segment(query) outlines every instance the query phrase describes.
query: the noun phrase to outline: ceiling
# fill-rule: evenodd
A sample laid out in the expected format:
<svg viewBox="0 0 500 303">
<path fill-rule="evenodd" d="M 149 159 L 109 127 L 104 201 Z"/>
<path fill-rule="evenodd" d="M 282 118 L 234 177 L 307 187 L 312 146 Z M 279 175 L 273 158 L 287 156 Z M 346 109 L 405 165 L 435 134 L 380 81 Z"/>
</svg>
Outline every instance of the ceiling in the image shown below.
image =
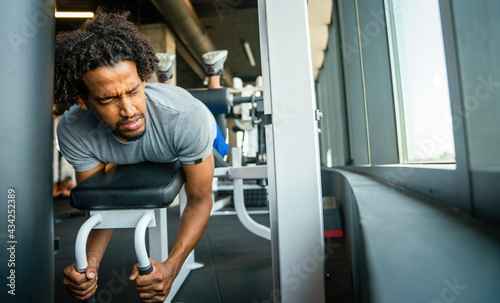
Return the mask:
<svg viewBox="0 0 500 303">
<path fill-rule="evenodd" d="M 213 43 L 217 49 L 227 49 L 229 53 L 225 66 L 229 69 L 232 76 L 239 77 L 246 83 L 255 82 L 256 77 L 261 75 L 260 58 L 259 27 L 258 23 L 257 0 L 191 0 L 194 11 L 200 21 L 202 29 L 211 37 Z M 132 15 L 132 20 L 138 24 L 167 23 L 163 17 L 149 0 L 59 0 L 57 6 L 57 11 L 91 11 L 95 12 L 98 6 L 123 9 L 130 11 Z M 308 5 L 313 7 L 310 11 L 311 28 L 312 32 L 311 37 L 313 48 L 313 64 L 316 70 L 315 75 L 323 62 L 323 52 L 326 47 L 327 32 L 325 24 L 331 18 L 331 14 L 326 14 L 320 5 L 328 5 L 333 0 L 310 0 Z M 75 29 L 86 20 L 82 19 L 56 19 L 56 31 Z M 244 48 L 245 41 L 249 43 L 256 63 L 255 66 L 251 66 Z M 188 64 L 178 62 L 177 72 L 186 74 L 190 68 Z M 191 72 L 192 77 L 197 77 L 195 73 Z M 328 10 L 331 12 L 331 3 Z M 162 0 L 166 2 L 175 0 Z M 321 18 L 315 15 L 320 14 Z"/>
</svg>

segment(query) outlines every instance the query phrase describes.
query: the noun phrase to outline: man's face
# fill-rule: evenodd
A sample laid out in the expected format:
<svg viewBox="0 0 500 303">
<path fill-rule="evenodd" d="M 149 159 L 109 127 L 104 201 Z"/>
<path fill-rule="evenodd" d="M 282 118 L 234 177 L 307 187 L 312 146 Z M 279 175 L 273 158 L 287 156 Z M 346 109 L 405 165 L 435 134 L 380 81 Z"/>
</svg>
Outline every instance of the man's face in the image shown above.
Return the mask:
<svg viewBox="0 0 500 303">
<path fill-rule="evenodd" d="M 82 109 L 91 111 L 97 119 L 98 119 L 108 127 L 120 141 L 127 142 L 139 139 L 143 136 L 146 130 L 146 125 L 145 123 L 147 108 L 144 90 L 146 83 L 141 81 L 134 62 L 129 61 L 122 61 L 111 67 L 101 67 L 88 71 L 82 75 L 82 79 L 88 90 L 87 96 L 78 95 L 78 103 Z"/>
</svg>

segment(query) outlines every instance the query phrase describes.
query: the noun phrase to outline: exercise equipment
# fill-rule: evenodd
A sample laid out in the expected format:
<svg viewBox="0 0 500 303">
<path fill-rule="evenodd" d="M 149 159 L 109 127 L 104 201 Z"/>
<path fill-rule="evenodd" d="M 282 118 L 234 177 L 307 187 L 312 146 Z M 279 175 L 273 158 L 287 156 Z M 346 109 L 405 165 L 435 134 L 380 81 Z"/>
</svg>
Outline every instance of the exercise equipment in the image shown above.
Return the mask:
<svg viewBox="0 0 500 303">
<path fill-rule="evenodd" d="M 183 192 L 184 176 L 181 164 L 177 161 L 170 163 L 156 163 L 146 162 L 129 165 L 121 165 L 104 173 L 99 173 L 90 177 L 82 182 L 71 191 L 70 200 L 71 205 L 77 209 L 90 211 L 90 216 L 79 230 L 75 244 L 76 268 L 78 272 L 84 273 L 87 266 L 86 249 L 87 237 L 92 229 L 117 228 L 135 228 L 134 243 L 139 269 L 141 275 L 149 274 L 153 269 L 149 261 L 145 241 L 146 228 L 149 228 L 149 246 L 151 258 L 159 262 L 164 262 L 168 258 L 167 224 L 166 209 L 174 200 L 179 193 L 181 198 L 181 215 L 186 202 L 186 196 Z M 173 283 L 169 294 L 165 302 L 171 301 L 191 270 L 204 266 L 194 262 L 194 249 L 185 262 L 179 274 Z"/>
<path fill-rule="evenodd" d="M 265 119 L 270 117 L 264 115 L 264 105 L 263 98 L 260 93 L 258 98 L 254 95 L 243 97 L 234 97 L 229 88 L 218 88 L 220 89 L 192 90 L 188 90 L 193 96 L 205 104 L 213 114 L 225 139 L 227 136 L 225 118 L 233 118 L 236 125 L 235 131 L 244 131 L 249 135 L 248 151 L 244 162 L 249 163 L 266 164 L 266 154 L 264 125 L 271 121 Z"/>
<path fill-rule="evenodd" d="M 242 182 L 246 179 L 263 179 L 267 178 L 267 168 L 265 165 L 253 166 L 242 166 L 242 154 L 240 148 L 232 148 L 233 167 L 216 167 L 214 173 L 214 181 L 212 184 L 212 189 L 214 193 L 223 188 L 227 190 L 232 190 L 232 198 L 236 214 L 242 224 L 250 231 L 256 235 L 268 240 L 270 240 L 270 228 L 258 223 L 251 218 L 248 211 L 245 206 L 244 189 L 255 189 L 255 187 L 248 186 Z M 193 96 L 202 102 L 211 110 L 214 115 L 222 115 L 224 120 L 227 113 L 231 113 L 233 105 L 238 106 L 245 104 L 250 105 L 247 115 L 247 119 L 242 119 L 241 114 L 239 117 L 231 116 L 239 121 L 248 121 L 253 130 L 260 115 L 257 114 L 257 110 L 261 108 L 260 114 L 263 113 L 262 97 L 257 98 L 253 95 L 249 97 L 233 97 L 228 88 L 221 88 L 219 89 L 195 90 L 189 91 Z M 212 211 L 212 215 L 231 203 L 231 199 L 225 198 L 215 201 L 215 193 L 213 196 L 214 205 Z M 219 187 L 218 182 L 218 178 L 223 178 L 232 180 L 232 184 Z M 266 188 L 259 185 L 258 188 Z M 264 153 L 264 151 L 259 152 Z"/>
<path fill-rule="evenodd" d="M 227 137 L 225 121 L 226 117 L 237 118 L 237 123 L 249 123 L 252 129 L 259 121 L 260 116 L 262 116 L 264 111 L 263 104 L 263 96 L 255 97 L 254 95 L 247 97 L 234 97 L 228 88 L 219 88 L 217 89 L 196 89 L 188 90 L 191 94 L 193 96 L 204 103 L 213 114 L 225 138 Z M 241 112 L 241 109 L 237 115 L 233 115 L 233 108 L 240 108 L 242 104 L 248 105 L 246 111 L 247 117 L 242 117 Z M 248 127 L 242 127 L 245 131 Z M 264 133 L 261 129 L 260 133 Z"/>
<path fill-rule="evenodd" d="M 253 220 L 249 215 L 249 213 L 245 206 L 244 199 L 244 189 L 243 179 L 258 179 L 267 178 L 267 166 L 263 165 L 241 167 L 241 149 L 236 147 L 232 149 L 233 161 L 233 167 L 227 167 L 215 168 L 214 175 L 216 177 L 225 177 L 233 180 L 233 198 L 235 210 L 238 218 L 243 225 L 245 227 L 254 234 L 267 240 L 271 240 L 270 231 L 269 227 L 263 225 Z M 214 203 L 214 208 L 222 208 L 215 201 Z"/>
<path fill-rule="evenodd" d="M 270 218 L 272 235 L 271 247 L 273 262 L 273 302 L 297 303 L 310 302 L 325 302 L 324 273 L 323 267 L 324 253 L 318 132 L 318 127 L 315 113 L 316 105 L 310 46 L 307 2 L 296 0 L 258 0 L 261 56 L 265 114 L 271 116 L 271 123 L 265 127 L 266 131 Z M 309 260 L 316 260 L 318 266 L 306 267 Z M 294 48 L 282 41 L 294 41 Z M 307 271 L 307 279 L 299 271 Z M 286 18 L 282 17 L 286 7 Z"/>
<path fill-rule="evenodd" d="M 233 104 L 233 97 L 227 88 L 222 88 L 218 89 L 196 90 L 188 90 L 193 96 L 204 103 L 213 114 L 218 125 L 223 135 L 224 139 L 226 139 L 227 135 L 225 119 L 225 115 L 229 112 L 231 107 Z"/>
<path fill-rule="evenodd" d="M 233 105 L 233 96 L 227 88 L 218 88 L 220 89 L 192 90 L 187 90 L 191 95 L 197 99 L 203 102 L 214 115 L 220 114 L 224 114 L 228 113 L 230 109 Z"/>
</svg>

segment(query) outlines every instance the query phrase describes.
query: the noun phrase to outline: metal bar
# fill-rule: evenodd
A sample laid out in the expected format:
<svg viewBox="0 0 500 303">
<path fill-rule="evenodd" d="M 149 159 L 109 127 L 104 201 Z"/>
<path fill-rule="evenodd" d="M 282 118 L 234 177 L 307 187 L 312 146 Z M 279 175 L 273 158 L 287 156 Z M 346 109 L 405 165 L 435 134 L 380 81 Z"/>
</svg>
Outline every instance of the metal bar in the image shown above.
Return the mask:
<svg viewBox="0 0 500 303">
<path fill-rule="evenodd" d="M 318 135 L 318 127 L 314 117 L 316 107 L 306 1 L 296 0 L 259 0 L 259 13 L 262 49 L 261 54 L 266 52 L 268 57 L 263 56 L 264 101 L 267 113 L 271 110 L 273 124 L 265 127 L 271 131 L 267 146 L 272 148 L 268 153 L 270 201 L 274 281 L 278 273 L 280 281 L 274 290 L 274 301 L 291 303 L 316 302 L 325 302 L 324 283 L 324 247 Z M 290 79 L 291 75 L 300 75 L 300 80 L 291 87 L 289 82 L 282 79 Z M 293 47 L 282 41 L 295 41 Z M 282 17 L 286 9 L 286 18 Z"/>
<path fill-rule="evenodd" d="M 248 213 L 245 206 L 244 202 L 243 183 L 243 179 L 236 179 L 232 181 L 234 185 L 233 194 L 234 206 L 239 220 L 247 229 L 258 236 L 271 241 L 270 228 L 258 223 L 251 218 Z M 233 161 L 233 167 L 237 168 L 241 166 L 241 149 L 236 147 L 232 149 Z"/>
<path fill-rule="evenodd" d="M 198 263 L 194 262 L 194 249 L 189 255 L 176 278 L 173 282 L 169 293 L 164 303 L 171 302 L 182 285 L 184 281 L 185 281 L 191 270 L 197 269 L 203 267 L 203 264 Z"/>
<path fill-rule="evenodd" d="M 225 210 L 223 211 L 218 211 L 213 213 L 212 216 L 227 215 L 237 215 L 237 211 Z M 247 210 L 247 213 L 251 215 L 259 215 L 266 214 L 268 215 L 270 213 L 269 210 Z"/>
<path fill-rule="evenodd" d="M 216 201 L 214 201 L 213 206 L 211 211 L 211 215 L 215 214 L 214 213 L 227 206 L 231 204 L 232 198 L 229 196 L 228 196 L 224 198 Z"/>
<path fill-rule="evenodd" d="M 185 261 L 179 273 L 176 278 L 172 284 L 169 294 L 164 302 L 171 302 L 178 291 L 189 274 L 191 270 L 200 268 L 204 266 L 203 264 L 195 262 L 194 249 L 193 249 Z M 181 217 L 187 204 L 187 196 L 185 190 L 185 184 L 179 192 L 180 215 Z M 166 224 L 165 226 L 165 232 L 166 230 Z M 165 220 L 166 223 L 166 217 Z"/>
<path fill-rule="evenodd" d="M 135 228 L 138 222 L 141 218 L 144 213 L 149 212 L 154 216 L 154 209 L 120 209 L 118 210 L 100 210 L 90 211 L 90 216 L 100 215 L 102 219 L 100 224 L 93 228 L 97 229 L 120 228 Z M 157 222 L 153 219 L 147 227 L 154 227 Z"/>
<path fill-rule="evenodd" d="M 229 170 L 227 177 L 231 179 L 256 179 L 267 178 L 268 175 L 267 170 L 267 166 L 265 165 L 255 166 L 235 167 L 233 163 L 233 167 L 230 167 Z"/>
<path fill-rule="evenodd" d="M 226 177 L 232 179 L 258 179 L 267 178 L 268 174 L 268 169 L 267 165 L 250 166 L 240 167 L 236 167 L 233 165 L 232 167 L 216 168 L 214 172 L 214 177 Z"/>
<path fill-rule="evenodd" d="M 151 227 L 150 225 L 148 238 L 150 257 L 159 262 L 163 262 L 167 259 L 169 251 L 168 246 L 168 241 L 167 218 L 167 208 L 161 208 L 159 209 L 154 209 L 155 215 L 155 225 L 157 226 Z"/>
<path fill-rule="evenodd" d="M 248 103 L 252 102 L 251 97 L 233 97 L 233 103 L 234 105 L 244 103 Z M 261 101 L 263 101 L 263 97 L 255 97 L 254 102 Z"/>
<path fill-rule="evenodd" d="M 75 247 L 76 269 L 78 272 L 82 271 L 84 272 L 88 265 L 86 251 L 87 242 L 88 236 L 90 232 L 94 227 L 102 222 L 102 218 L 100 214 L 96 214 L 87 219 L 84 224 L 80 228 L 76 238 Z"/>
<path fill-rule="evenodd" d="M 141 219 L 137 223 L 134 235 L 134 244 L 136 255 L 138 260 L 138 264 L 140 271 L 141 269 L 150 268 L 151 264 L 148 258 L 148 254 L 146 248 L 145 240 L 146 234 L 146 229 L 150 222 L 154 220 L 154 216 L 151 212 L 143 213 Z"/>
<path fill-rule="evenodd" d="M 243 188 L 244 190 L 253 189 L 267 189 L 267 186 L 261 186 L 257 184 L 243 184 Z M 231 185 L 219 185 L 217 189 L 220 191 L 233 190 L 235 186 Z"/>
<path fill-rule="evenodd" d="M 281 286 L 280 263 L 279 230 L 277 208 L 277 198 L 275 173 L 276 169 L 273 155 L 274 151 L 273 143 L 274 141 L 274 133 L 271 124 L 264 125 L 265 131 L 268 171 L 269 176 L 268 181 L 269 185 L 268 189 L 269 209 L 270 213 L 269 217 L 270 221 L 271 235 L 272 268 L 273 276 L 273 292 L 271 295 L 275 303 L 281 303 Z M 259 31 L 261 58 L 262 80 L 264 102 L 264 113 L 270 115 L 272 111 L 270 98 L 271 94 L 269 58 L 269 49 L 267 23 L 267 15 L 266 0 L 258 0 Z"/>
<path fill-rule="evenodd" d="M 227 177 L 228 171 L 229 171 L 229 167 L 216 167 L 214 170 L 214 177 Z"/>
</svg>

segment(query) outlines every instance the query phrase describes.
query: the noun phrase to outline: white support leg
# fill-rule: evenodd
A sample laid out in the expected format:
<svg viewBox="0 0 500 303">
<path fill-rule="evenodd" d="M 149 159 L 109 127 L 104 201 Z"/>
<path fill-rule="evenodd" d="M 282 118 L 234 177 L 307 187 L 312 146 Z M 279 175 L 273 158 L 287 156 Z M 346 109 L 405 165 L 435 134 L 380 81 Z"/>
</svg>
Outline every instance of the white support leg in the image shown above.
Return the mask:
<svg viewBox="0 0 500 303">
<path fill-rule="evenodd" d="M 218 211 L 229 205 L 230 205 L 232 200 L 230 196 L 226 197 L 225 197 L 216 201 L 214 201 L 212 209 L 211 214 L 212 215 Z"/>
<path fill-rule="evenodd" d="M 138 265 L 141 276 L 152 272 L 151 263 L 149 260 L 145 242 L 146 232 L 147 227 L 154 218 L 154 213 L 148 212 L 143 214 L 137 225 L 135 229 L 134 240 L 134 245 L 138 261 Z"/>
<path fill-rule="evenodd" d="M 88 265 L 87 260 L 86 249 L 88 236 L 90 232 L 94 227 L 102 222 L 102 216 L 98 214 L 88 218 L 84 224 L 80 228 L 76 238 L 75 249 L 76 266 L 76 270 L 80 272 L 84 272 Z"/>
<path fill-rule="evenodd" d="M 149 227 L 149 245 L 150 257 L 154 260 L 159 262 L 163 262 L 167 259 L 169 251 L 168 244 L 167 219 L 167 208 L 162 208 L 160 209 L 154 209 L 157 226 L 153 228 Z"/>
<path fill-rule="evenodd" d="M 203 267 L 204 265 L 200 263 L 196 263 L 194 259 L 194 248 L 185 261 L 178 275 L 172 284 L 169 294 L 164 302 L 165 303 L 172 302 L 173 299 L 183 283 L 189 274 L 191 270 L 197 269 Z M 187 204 L 187 196 L 185 192 L 185 186 L 183 186 L 179 194 L 180 215 L 181 217 Z M 166 226 L 165 229 L 166 232 Z"/>
<path fill-rule="evenodd" d="M 238 217 L 242 224 L 250 231 L 258 236 L 271 241 L 270 228 L 267 227 L 253 220 L 249 215 L 244 203 L 243 178 L 233 179 L 234 188 L 233 191 L 234 206 Z M 241 167 L 241 149 L 236 147 L 232 148 L 232 157 L 233 167 L 236 168 Z"/>
<path fill-rule="evenodd" d="M 171 289 L 169 294 L 164 302 L 164 303 L 168 303 L 172 302 L 173 299 L 177 292 L 180 288 L 189 274 L 191 270 L 197 269 L 202 267 L 205 265 L 198 263 L 194 262 L 194 249 L 189 255 L 182 267 L 181 270 L 176 278 L 172 284 Z"/>
<path fill-rule="evenodd" d="M 75 250 L 77 269 L 84 272 L 85 268 L 87 267 L 86 248 L 87 239 L 90 232 L 93 228 L 99 229 L 106 228 L 136 228 L 135 241 L 136 252 L 140 266 L 145 267 L 145 264 L 149 262 L 145 246 L 145 228 L 149 227 L 149 254 L 151 258 L 159 262 L 164 262 L 168 257 L 169 252 L 168 245 L 167 216 L 167 208 L 155 209 L 106 210 L 100 211 L 91 211 L 89 219 L 83 224 L 78 233 L 75 246 Z M 169 294 L 164 302 L 171 302 L 174 297 L 189 274 L 191 270 L 197 269 L 203 267 L 203 264 L 194 262 L 194 249 L 184 263 L 177 277 L 173 283 Z M 183 187 L 180 194 L 181 216 L 187 202 L 185 191 Z"/>
<path fill-rule="evenodd" d="M 310 46 L 307 1 L 299 0 L 258 0 L 262 72 L 264 91 L 264 114 L 271 114 L 272 124 L 266 126 L 267 160 L 269 171 L 269 202 L 272 237 L 271 247 L 273 262 L 273 302 L 281 303 L 325 302 L 324 273 L 324 266 L 317 266 L 307 271 L 307 280 L 303 274 L 297 273 L 296 267 L 306 263 L 306 260 L 324 260 L 324 248 L 319 149 L 318 124 L 315 118 L 316 105 Z M 300 87 L 291 90 L 289 83 L 282 79 L 289 79 L 291 74 L 301 76 Z M 283 41 L 296 41 L 293 48 Z M 283 18 L 283 10 L 286 10 L 287 17 Z M 300 281 L 293 284 L 289 281 Z"/>
</svg>

